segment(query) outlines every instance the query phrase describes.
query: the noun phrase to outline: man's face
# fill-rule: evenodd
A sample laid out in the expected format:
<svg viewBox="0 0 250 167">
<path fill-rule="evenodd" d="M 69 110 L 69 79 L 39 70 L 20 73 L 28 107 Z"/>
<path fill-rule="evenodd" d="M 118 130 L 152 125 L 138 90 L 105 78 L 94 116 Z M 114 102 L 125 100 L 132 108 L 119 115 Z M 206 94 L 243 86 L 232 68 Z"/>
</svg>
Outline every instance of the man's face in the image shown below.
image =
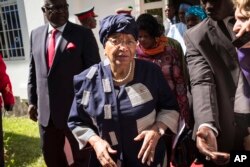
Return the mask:
<svg viewBox="0 0 250 167">
<path fill-rule="evenodd" d="M 190 16 L 186 16 L 186 24 L 188 29 L 196 25 L 200 22 L 202 21 L 196 16 L 194 15 L 188 15 Z"/>
<path fill-rule="evenodd" d="M 245 25 L 249 24 L 250 20 L 250 19 L 247 15 L 247 12 L 245 10 L 241 10 L 237 7 L 235 12 L 235 16 L 236 22 L 233 29 L 234 32 L 237 33 L 241 30 L 239 29 L 243 29 L 241 28 L 246 26 Z"/>
<path fill-rule="evenodd" d="M 172 19 L 173 18 L 175 14 L 175 10 L 174 6 L 170 5 L 167 5 L 165 8 L 165 14 L 167 18 Z"/>
<path fill-rule="evenodd" d="M 45 0 L 45 3 L 43 7 L 42 6 L 42 11 L 43 11 L 46 17 L 52 26 L 56 28 L 57 27 L 59 27 L 65 24 L 68 20 L 69 15 L 68 10 L 68 5 L 66 1 L 67 0 Z"/>
<path fill-rule="evenodd" d="M 92 29 L 96 28 L 96 21 L 95 17 L 91 17 L 90 20 L 90 28 Z"/>
<path fill-rule="evenodd" d="M 209 17 L 215 20 L 221 20 L 233 13 L 233 4 L 231 0 L 200 0 L 201 5 L 204 9 L 208 16 Z"/>
</svg>

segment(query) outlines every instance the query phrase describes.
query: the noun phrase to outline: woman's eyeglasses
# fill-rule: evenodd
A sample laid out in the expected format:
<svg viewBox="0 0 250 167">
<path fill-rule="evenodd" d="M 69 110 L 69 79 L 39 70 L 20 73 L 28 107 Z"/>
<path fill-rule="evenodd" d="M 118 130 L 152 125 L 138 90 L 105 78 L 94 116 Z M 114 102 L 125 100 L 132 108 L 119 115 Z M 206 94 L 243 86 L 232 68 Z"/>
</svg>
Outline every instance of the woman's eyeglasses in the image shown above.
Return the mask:
<svg viewBox="0 0 250 167">
<path fill-rule="evenodd" d="M 111 39 L 113 38 L 107 40 L 113 45 L 116 46 L 121 45 L 125 46 L 125 45 L 129 47 L 131 47 L 135 45 L 137 43 L 135 42 L 137 41 L 133 40 L 124 41 L 120 39 Z"/>
</svg>

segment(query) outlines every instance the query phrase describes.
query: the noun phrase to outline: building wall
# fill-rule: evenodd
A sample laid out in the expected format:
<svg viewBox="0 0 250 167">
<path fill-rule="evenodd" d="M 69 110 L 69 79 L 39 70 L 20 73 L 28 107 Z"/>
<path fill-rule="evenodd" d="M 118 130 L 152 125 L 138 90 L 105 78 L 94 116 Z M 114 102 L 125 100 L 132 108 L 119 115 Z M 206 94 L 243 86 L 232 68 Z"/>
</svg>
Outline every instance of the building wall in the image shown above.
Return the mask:
<svg viewBox="0 0 250 167">
<path fill-rule="evenodd" d="M 29 55 L 29 36 L 32 30 L 33 29 L 44 24 L 46 22 L 43 14 L 41 10 L 42 5 L 44 0 L 17 0 L 18 7 L 20 15 L 21 24 L 24 42 L 25 50 L 25 60 L 6 61 L 7 68 L 7 72 L 9 75 L 12 83 L 14 95 L 16 96 L 20 96 L 21 99 L 27 99 L 27 85 L 28 77 Z M 122 7 L 126 7 L 130 5 L 134 6 L 135 3 L 134 0 L 94 0 L 96 1 L 90 0 L 68 0 L 69 6 L 69 11 L 70 15 L 69 20 L 73 22 L 78 23 L 77 19 L 73 14 L 76 13 L 91 6 L 95 6 L 95 12 L 100 16 L 96 18 L 98 22 L 106 16 L 111 14 L 115 14 L 115 9 Z M 99 41 L 99 37 L 98 32 L 99 28 L 99 24 L 97 24 L 97 28 L 93 30 L 93 32 L 98 42 L 99 46 L 100 54 L 103 55 L 103 48 Z"/>
</svg>

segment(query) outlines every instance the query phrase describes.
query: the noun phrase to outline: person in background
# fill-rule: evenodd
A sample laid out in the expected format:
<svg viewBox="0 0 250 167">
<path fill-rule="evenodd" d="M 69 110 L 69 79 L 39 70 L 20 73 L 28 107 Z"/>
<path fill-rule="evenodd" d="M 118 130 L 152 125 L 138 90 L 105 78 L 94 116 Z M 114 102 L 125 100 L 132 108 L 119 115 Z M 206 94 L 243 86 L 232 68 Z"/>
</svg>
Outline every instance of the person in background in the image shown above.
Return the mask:
<svg viewBox="0 0 250 167">
<path fill-rule="evenodd" d="M 4 150 L 3 135 L 2 118 L 3 112 L 2 108 L 4 105 L 4 109 L 7 111 L 12 111 L 15 101 L 12 91 L 12 86 L 8 75 L 6 72 L 6 66 L 2 58 L 2 54 L 0 54 L 0 92 L 2 96 L 0 96 L 0 134 L 0 166 L 3 167 L 4 167 Z"/>
<path fill-rule="evenodd" d="M 243 34 L 244 33 L 250 33 L 250 1 L 248 0 L 236 0 L 232 1 L 234 2 L 236 9 L 235 14 L 236 22 L 233 29 L 236 34 L 236 35 L 239 39 Z M 249 62 L 250 62 L 249 58 L 250 52 L 250 39 L 248 39 L 248 42 L 239 48 L 237 48 L 238 57 L 239 63 L 241 67 L 242 71 L 245 76 L 247 80 L 249 85 L 250 85 L 250 66 Z M 250 134 L 244 138 L 244 144 L 245 150 L 250 151 Z M 250 127 L 249 129 L 248 127 L 248 132 L 250 133 Z"/>
<path fill-rule="evenodd" d="M 237 22 L 234 29 L 236 30 L 233 30 L 237 33 L 236 36 L 236 37 L 240 37 L 241 36 L 246 32 L 250 32 L 250 4 L 249 0 L 233 0 L 234 3 L 236 8 L 238 8 L 237 13 L 235 13 L 239 15 L 238 17 L 236 14 L 236 18 Z M 240 28 L 239 28 L 237 24 L 239 24 Z"/>
<path fill-rule="evenodd" d="M 154 63 L 158 65 L 161 69 L 163 73 L 165 79 L 169 85 L 172 91 L 176 97 L 180 108 L 180 115 L 183 120 L 184 118 L 187 125 L 191 125 L 191 120 L 190 120 L 188 111 L 189 107 L 187 95 L 187 84 L 186 86 L 187 79 L 185 75 L 186 70 L 183 53 L 180 44 L 176 40 L 166 37 L 161 34 L 161 27 L 157 21 L 152 15 L 148 14 L 141 14 L 136 21 L 139 31 L 138 44 L 136 50 L 136 54 L 137 58 L 149 61 Z M 172 142 L 172 137 L 166 138 L 168 145 Z M 171 147 L 167 147 L 168 151 L 170 158 Z"/>
<path fill-rule="evenodd" d="M 179 19 L 177 15 L 176 14 L 176 10 L 172 0 L 169 0 L 165 7 L 165 11 L 164 9 L 166 18 L 163 23 L 163 24 L 165 28 L 165 35 L 167 36 L 168 33 L 171 25 L 174 24 L 178 23 L 179 21 Z"/>
<path fill-rule="evenodd" d="M 242 28 L 244 29 L 244 27 L 246 31 L 249 30 L 246 28 L 250 28 L 250 25 L 246 27 L 250 19 L 250 0 L 234 0 L 234 2 L 236 9 L 235 14 L 236 22 L 234 26 L 233 31 L 238 35 Z M 239 62 L 240 65 L 244 75 L 246 78 L 250 86 L 250 83 L 250 42 L 250 35 L 249 37 L 248 42 L 243 45 L 238 47 L 237 50 Z M 239 39 L 242 36 L 238 36 Z M 250 34 L 250 32 L 246 32 L 245 33 L 249 33 Z"/>
<path fill-rule="evenodd" d="M 234 150 L 242 151 L 245 150 L 244 143 L 244 138 L 249 135 L 248 129 L 250 125 L 250 112 L 249 97 L 250 99 L 249 87 L 240 69 L 238 62 L 236 50 L 231 42 L 234 38 L 233 27 L 235 21 L 234 16 L 234 7 L 232 1 L 228 0 L 201 0 L 201 5 L 209 16 L 196 26 L 187 30 L 184 37 L 187 48 L 186 57 L 190 79 L 191 89 L 193 100 L 193 108 L 195 121 L 193 137 L 196 141 L 197 147 L 202 155 L 204 166 L 209 166 L 213 167 L 220 166 L 227 166 L 230 159 L 230 152 Z"/>
<path fill-rule="evenodd" d="M 196 6 L 191 6 L 187 11 L 185 15 L 186 22 L 187 28 L 188 29 L 196 25 L 206 18 L 207 16 L 205 12 L 202 8 L 201 6 L 195 5 Z"/>
<path fill-rule="evenodd" d="M 64 147 L 66 138 L 69 142 L 71 147 L 74 160 L 74 164 L 70 165 L 80 167 L 88 164 L 88 152 L 84 150 L 79 151 L 78 143 L 67 125 L 67 122 L 74 95 L 73 82 L 73 76 L 80 73 L 83 70 L 100 61 L 100 58 L 96 41 L 91 30 L 72 23 L 68 21 L 69 14 L 68 11 L 68 5 L 66 0 L 44 0 L 44 5 L 41 9 L 45 16 L 48 20 L 48 24 L 44 25 L 33 30 L 30 37 L 30 59 L 28 85 L 28 96 L 29 106 L 28 110 L 30 117 L 34 122 L 38 120 L 41 142 L 41 146 L 45 162 L 48 167 L 64 167 L 69 166 L 64 151 Z"/>
<path fill-rule="evenodd" d="M 185 24 L 186 24 L 185 15 L 185 14 L 187 11 L 187 10 L 192 6 L 186 3 L 181 3 L 179 6 L 178 12 L 178 16 L 180 21 L 181 22 Z"/>
<path fill-rule="evenodd" d="M 85 147 L 90 143 L 100 163 L 89 165 L 91 167 L 103 166 L 116 167 L 122 166 L 133 167 L 143 167 L 148 166 L 152 167 L 161 166 L 165 166 L 166 157 L 165 148 L 165 144 L 161 136 L 163 135 L 165 130 L 168 129 L 174 133 L 177 129 L 179 115 L 177 102 L 174 96 L 165 80 L 159 67 L 152 63 L 134 58 L 135 56 L 138 33 L 137 26 L 134 19 L 131 15 L 118 14 L 105 17 L 101 22 L 99 34 L 100 40 L 104 47 L 106 59 L 102 62 L 84 71 L 80 74 L 74 77 L 75 93 L 75 98 L 72 105 L 68 124 L 74 134 L 78 140 L 81 147 Z"/>
<path fill-rule="evenodd" d="M 185 14 L 186 12 L 190 7 L 190 5 L 185 3 L 181 3 L 179 7 L 178 14 L 178 15 L 180 22 L 170 25 L 169 31 L 166 36 L 172 38 L 176 40 L 180 43 L 184 54 L 185 54 L 186 50 L 186 47 L 184 42 L 183 37 L 184 34 L 187 29 L 185 18 Z"/>
<path fill-rule="evenodd" d="M 127 14 L 131 15 L 133 8 L 132 6 L 129 6 L 125 8 L 120 8 L 116 9 L 116 12 L 115 10 L 116 14 Z"/>
<path fill-rule="evenodd" d="M 84 28 L 92 29 L 96 28 L 96 20 L 95 18 L 99 16 L 95 14 L 94 11 L 94 7 L 91 8 L 86 10 L 79 13 L 76 13 L 75 16 L 77 16 L 78 19 L 82 26 L 86 27 Z"/>
</svg>

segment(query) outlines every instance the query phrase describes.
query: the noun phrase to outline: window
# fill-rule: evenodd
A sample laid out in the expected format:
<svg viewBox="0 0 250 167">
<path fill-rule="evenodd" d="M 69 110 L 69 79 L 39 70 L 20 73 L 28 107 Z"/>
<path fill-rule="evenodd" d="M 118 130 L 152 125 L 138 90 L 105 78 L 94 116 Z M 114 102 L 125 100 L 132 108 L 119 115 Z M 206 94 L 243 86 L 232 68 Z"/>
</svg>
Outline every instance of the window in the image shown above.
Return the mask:
<svg viewBox="0 0 250 167">
<path fill-rule="evenodd" d="M 144 0 L 144 3 L 148 3 L 162 1 L 160 0 Z"/>
<path fill-rule="evenodd" d="M 17 2 L 8 3 L 5 3 L 7 2 L 1 3 L 2 2 L 7 0 L 0 0 L 0 51 L 2 53 L 3 57 L 5 60 L 24 59 L 24 51 L 22 35 L 19 17 Z"/>
<path fill-rule="evenodd" d="M 163 21 L 165 18 L 165 14 L 164 10 L 165 4 L 165 0 L 136 0 L 135 3 L 136 5 L 140 6 L 139 12 L 140 14 L 143 13 L 149 13 L 155 16 L 160 23 L 163 23 Z"/>
</svg>

